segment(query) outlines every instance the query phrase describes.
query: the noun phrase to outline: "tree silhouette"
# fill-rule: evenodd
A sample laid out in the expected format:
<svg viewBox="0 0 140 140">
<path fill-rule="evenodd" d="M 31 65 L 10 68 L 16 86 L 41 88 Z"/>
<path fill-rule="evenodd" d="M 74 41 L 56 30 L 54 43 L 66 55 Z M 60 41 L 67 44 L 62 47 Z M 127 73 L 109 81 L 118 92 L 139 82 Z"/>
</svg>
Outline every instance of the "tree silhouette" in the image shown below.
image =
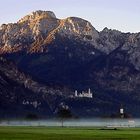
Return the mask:
<svg viewBox="0 0 140 140">
<path fill-rule="evenodd" d="M 61 125 L 63 128 L 64 124 L 64 120 L 70 118 L 72 118 L 72 114 L 68 106 L 63 103 L 61 103 L 58 109 L 58 113 L 57 111 L 58 116 L 61 120 Z"/>
</svg>

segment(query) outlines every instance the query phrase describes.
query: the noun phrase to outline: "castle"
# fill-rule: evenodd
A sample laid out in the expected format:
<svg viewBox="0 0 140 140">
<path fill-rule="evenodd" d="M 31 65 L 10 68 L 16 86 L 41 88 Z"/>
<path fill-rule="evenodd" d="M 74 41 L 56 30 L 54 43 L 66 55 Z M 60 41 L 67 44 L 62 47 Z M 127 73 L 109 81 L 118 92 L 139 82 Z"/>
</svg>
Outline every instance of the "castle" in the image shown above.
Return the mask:
<svg viewBox="0 0 140 140">
<path fill-rule="evenodd" d="M 89 87 L 88 92 L 81 91 L 83 92 L 78 94 L 77 90 L 75 90 L 75 97 L 80 97 L 93 98 L 93 96 L 90 89 Z"/>
</svg>

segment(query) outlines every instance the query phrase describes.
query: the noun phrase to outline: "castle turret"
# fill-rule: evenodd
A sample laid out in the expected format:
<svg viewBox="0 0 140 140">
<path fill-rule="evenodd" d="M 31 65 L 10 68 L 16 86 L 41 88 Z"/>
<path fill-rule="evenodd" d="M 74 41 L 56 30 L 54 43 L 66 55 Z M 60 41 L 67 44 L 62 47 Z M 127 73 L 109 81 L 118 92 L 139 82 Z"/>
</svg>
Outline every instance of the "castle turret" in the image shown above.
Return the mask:
<svg viewBox="0 0 140 140">
<path fill-rule="evenodd" d="M 75 91 L 75 97 L 79 96 L 78 95 L 78 93 L 76 89 Z"/>
<path fill-rule="evenodd" d="M 89 87 L 88 92 L 88 94 L 91 94 L 91 91 Z"/>
<path fill-rule="evenodd" d="M 92 98 L 93 96 L 91 92 L 91 91 L 90 87 L 88 90 L 88 94 L 89 98 Z"/>
</svg>

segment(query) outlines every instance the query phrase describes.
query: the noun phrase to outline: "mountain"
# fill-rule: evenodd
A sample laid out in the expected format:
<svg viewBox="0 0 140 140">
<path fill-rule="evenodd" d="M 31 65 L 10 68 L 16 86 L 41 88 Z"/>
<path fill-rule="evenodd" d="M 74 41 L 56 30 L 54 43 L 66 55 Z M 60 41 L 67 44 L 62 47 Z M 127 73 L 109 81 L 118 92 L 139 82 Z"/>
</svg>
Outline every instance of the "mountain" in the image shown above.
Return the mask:
<svg viewBox="0 0 140 140">
<path fill-rule="evenodd" d="M 0 54 L 9 61 L 13 61 L 21 71 L 30 76 L 32 80 L 37 82 L 39 87 L 41 85 L 45 85 L 52 90 L 59 89 L 62 96 L 67 96 L 59 102 L 59 98 L 55 100 L 58 104 L 62 101 L 66 102 L 71 107 L 73 112 L 77 115 L 79 114 L 83 117 L 86 113 L 89 116 L 103 116 L 103 114 L 110 115 L 118 110 L 122 103 L 126 111 L 134 116 L 140 116 L 139 106 L 140 104 L 140 56 L 140 33 L 123 33 L 119 31 L 105 28 L 99 33 L 91 24 L 91 23 L 83 19 L 76 17 L 71 17 L 64 19 L 58 19 L 52 11 L 36 11 L 24 17 L 16 23 L 3 24 L 0 29 Z M 94 93 L 94 100 L 82 99 L 72 99 L 68 96 L 73 94 L 75 90 L 81 91 L 89 88 L 89 86 Z M 81 112 L 80 105 L 83 107 Z"/>
<path fill-rule="evenodd" d="M 31 91 L 31 88 L 26 87 L 26 81 L 30 79 L 30 81 L 31 85 L 34 83 L 30 78 L 25 76 L 24 73 L 20 72 L 16 66 L 12 63 L 1 57 L 0 60 L 0 113 L 1 111 L 0 116 L 2 118 L 19 117 L 28 115 L 28 113 L 33 112 L 35 113 L 40 112 L 41 114 L 40 105 L 41 107 L 44 102 L 46 106 L 46 112 L 50 113 L 50 110 L 47 103 L 39 94 L 40 93 L 34 93 L 32 89 Z M 29 86 L 31 87 L 33 86 Z"/>
<path fill-rule="evenodd" d="M 98 37 L 98 32 L 94 29 L 90 23 L 82 19 L 73 17 L 68 18 L 63 20 L 57 19 L 53 12 L 47 11 L 36 11 L 31 14 L 26 16 L 14 24 L 4 24 L 1 26 L 0 35 L 0 42 L 1 48 L 0 52 L 3 53 L 7 53 L 23 51 L 23 50 L 29 53 L 38 52 L 47 52 L 47 47 L 43 46 L 48 44 L 54 40 L 57 34 L 66 37 L 67 37 L 68 34 L 70 39 L 72 37 L 77 37 L 77 40 L 81 39 L 80 38 L 90 42 L 91 40 Z"/>
<path fill-rule="evenodd" d="M 29 75 L 25 74 L 17 68 L 17 67 L 13 62 L 9 61 L 2 57 L 0 57 L 0 113 L 0 118 L 6 118 L 25 117 L 31 114 L 35 115 L 39 117 L 49 117 L 54 115 L 54 112 L 58 105 L 56 99 L 61 97 L 62 95 L 62 91 L 65 95 L 66 94 L 63 89 L 59 90 L 60 89 L 53 89 L 45 85 L 39 83 L 33 80 L 32 79 Z"/>
</svg>

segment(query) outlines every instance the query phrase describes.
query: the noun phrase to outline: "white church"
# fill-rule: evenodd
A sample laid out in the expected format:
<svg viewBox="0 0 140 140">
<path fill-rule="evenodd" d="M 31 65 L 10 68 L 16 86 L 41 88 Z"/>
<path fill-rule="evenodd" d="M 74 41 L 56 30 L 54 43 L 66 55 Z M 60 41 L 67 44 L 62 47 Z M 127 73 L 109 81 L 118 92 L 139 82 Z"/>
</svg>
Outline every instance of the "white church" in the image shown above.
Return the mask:
<svg viewBox="0 0 140 140">
<path fill-rule="evenodd" d="M 88 92 L 86 92 L 82 91 L 82 93 L 78 93 L 77 89 L 76 91 L 75 89 L 75 97 L 82 97 L 80 98 L 84 97 L 89 98 L 93 98 L 93 93 L 92 95 L 91 91 L 89 87 Z"/>
</svg>

